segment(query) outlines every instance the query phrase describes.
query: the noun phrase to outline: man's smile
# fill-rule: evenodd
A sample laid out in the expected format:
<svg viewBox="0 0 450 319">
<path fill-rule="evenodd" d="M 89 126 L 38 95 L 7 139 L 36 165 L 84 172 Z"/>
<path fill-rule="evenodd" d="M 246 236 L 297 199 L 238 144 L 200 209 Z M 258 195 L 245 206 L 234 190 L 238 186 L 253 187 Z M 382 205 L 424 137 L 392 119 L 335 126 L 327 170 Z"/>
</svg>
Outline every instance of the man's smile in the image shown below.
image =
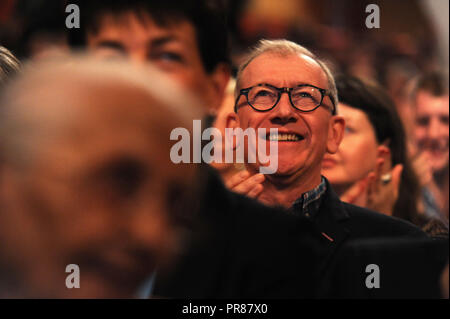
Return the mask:
<svg viewBox="0 0 450 319">
<path fill-rule="evenodd" d="M 268 133 L 265 135 L 265 139 L 270 141 L 287 142 L 296 142 L 300 141 L 304 139 L 304 136 L 303 136 L 299 134 L 290 132 L 286 133 L 279 132 L 277 133 Z"/>
</svg>

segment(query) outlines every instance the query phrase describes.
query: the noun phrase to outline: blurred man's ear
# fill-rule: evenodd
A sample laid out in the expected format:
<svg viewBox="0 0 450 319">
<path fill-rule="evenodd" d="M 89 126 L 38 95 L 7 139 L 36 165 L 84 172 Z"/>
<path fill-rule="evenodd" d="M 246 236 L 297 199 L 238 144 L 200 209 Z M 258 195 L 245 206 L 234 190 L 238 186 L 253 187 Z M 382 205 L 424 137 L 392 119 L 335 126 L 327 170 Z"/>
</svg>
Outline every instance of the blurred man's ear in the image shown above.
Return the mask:
<svg viewBox="0 0 450 319">
<path fill-rule="evenodd" d="M 225 95 L 225 91 L 227 86 L 230 79 L 231 73 L 230 67 L 224 63 L 220 63 L 210 75 L 212 92 L 211 93 L 211 99 L 212 105 L 211 103 L 210 109 L 211 113 L 216 113 L 222 104 Z"/>
<path fill-rule="evenodd" d="M 331 154 L 333 154 L 337 152 L 340 144 L 344 136 L 345 125 L 345 121 L 343 117 L 338 115 L 336 115 L 331 117 L 330 122 L 327 143 L 327 152 Z"/>
</svg>

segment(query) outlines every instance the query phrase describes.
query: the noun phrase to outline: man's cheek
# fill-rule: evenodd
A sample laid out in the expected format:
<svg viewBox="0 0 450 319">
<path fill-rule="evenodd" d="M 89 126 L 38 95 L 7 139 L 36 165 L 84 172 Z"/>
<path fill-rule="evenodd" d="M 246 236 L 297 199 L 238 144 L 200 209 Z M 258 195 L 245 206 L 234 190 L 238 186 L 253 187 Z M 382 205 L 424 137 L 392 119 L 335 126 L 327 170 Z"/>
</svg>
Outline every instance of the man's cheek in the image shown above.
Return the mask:
<svg viewBox="0 0 450 319">
<path fill-rule="evenodd" d="M 416 129 L 415 136 L 416 141 L 419 143 L 423 142 L 426 138 L 426 136 L 425 132 L 421 129 Z"/>
<path fill-rule="evenodd" d="M 252 123 L 252 122 L 251 118 L 244 113 L 239 118 L 240 123 L 240 127 L 244 130 L 249 127 L 251 127 Z"/>
</svg>

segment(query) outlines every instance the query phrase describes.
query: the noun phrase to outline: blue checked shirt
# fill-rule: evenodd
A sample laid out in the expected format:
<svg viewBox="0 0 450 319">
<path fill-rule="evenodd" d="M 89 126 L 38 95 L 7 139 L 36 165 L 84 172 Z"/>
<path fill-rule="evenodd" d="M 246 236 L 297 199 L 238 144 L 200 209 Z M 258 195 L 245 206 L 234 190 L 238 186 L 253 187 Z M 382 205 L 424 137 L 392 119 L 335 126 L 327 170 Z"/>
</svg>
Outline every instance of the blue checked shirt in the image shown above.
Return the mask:
<svg viewBox="0 0 450 319">
<path fill-rule="evenodd" d="M 324 177 L 322 175 L 321 179 L 321 183 L 315 188 L 310 191 L 303 193 L 292 205 L 291 209 L 295 214 L 302 215 L 308 218 L 313 218 L 315 214 L 316 214 L 320 207 L 322 195 L 326 192 L 326 182 Z"/>
</svg>

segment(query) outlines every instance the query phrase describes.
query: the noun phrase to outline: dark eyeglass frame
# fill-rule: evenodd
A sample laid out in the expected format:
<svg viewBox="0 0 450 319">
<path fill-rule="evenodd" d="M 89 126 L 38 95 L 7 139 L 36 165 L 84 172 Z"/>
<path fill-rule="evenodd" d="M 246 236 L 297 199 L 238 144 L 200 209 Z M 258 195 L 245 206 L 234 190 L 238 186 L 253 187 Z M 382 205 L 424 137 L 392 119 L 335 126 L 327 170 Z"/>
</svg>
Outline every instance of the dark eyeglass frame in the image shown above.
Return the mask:
<svg viewBox="0 0 450 319">
<path fill-rule="evenodd" d="M 321 88 L 308 84 L 301 84 L 292 88 L 286 87 L 279 88 L 275 86 L 268 84 L 259 84 L 254 86 L 246 88 L 240 90 L 235 102 L 234 111 L 237 114 L 237 103 L 242 95 L 246 96 L 247 104 L 250 105 L 256 112 L 266 112 L 270 111 L 275 108 L 281 98 L 283 93 L 288 93 L 290 103 L 293 108 L 302 112 L 311 112 L 315 110 L 322 105 L 325 96 L 329 97 L 333 105 L 332 114 L 336 116 L 336 107 L 334 99 L 328 90 Z M 300 87 L 311 87 L 317 89 L 321 94 L 321 99 L 319 104 L 314 108 L 310 110 L 305 111 L 300 109 L 295 106 L 293 102 L 291 97 L 291 93 L 293 89 L 299 88 Z M 278 97 L 273 106 L 266 110 L 260 110 L 254 107 L 249 101 L 248 94 L 250 90 L 256 87 L 260 87 L 264 86 L 272 88 L 278 91 Z"/>
</svg>

